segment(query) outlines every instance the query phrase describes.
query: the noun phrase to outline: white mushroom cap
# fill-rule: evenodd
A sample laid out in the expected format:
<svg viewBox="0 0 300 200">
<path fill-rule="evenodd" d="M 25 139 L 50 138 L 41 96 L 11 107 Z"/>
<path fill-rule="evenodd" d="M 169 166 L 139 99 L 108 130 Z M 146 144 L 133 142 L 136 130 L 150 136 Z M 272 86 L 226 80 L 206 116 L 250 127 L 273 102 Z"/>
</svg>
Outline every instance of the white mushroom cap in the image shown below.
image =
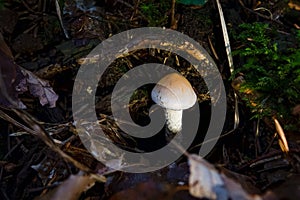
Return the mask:
<svg viewBox="0 0 300 200">
<path fill-rule="evenodd" d="M 162 78 L 156 85 L 153 89 L 151 95 L 153 101 L 157 104 L 167 109 L 178 110 L 182 110 L 187 109 L 191 107 L 196 103 L 197 97 L 191 85 L 187 79 L 181 75 L 177 73 L 171 73 Z"/>
</svg>

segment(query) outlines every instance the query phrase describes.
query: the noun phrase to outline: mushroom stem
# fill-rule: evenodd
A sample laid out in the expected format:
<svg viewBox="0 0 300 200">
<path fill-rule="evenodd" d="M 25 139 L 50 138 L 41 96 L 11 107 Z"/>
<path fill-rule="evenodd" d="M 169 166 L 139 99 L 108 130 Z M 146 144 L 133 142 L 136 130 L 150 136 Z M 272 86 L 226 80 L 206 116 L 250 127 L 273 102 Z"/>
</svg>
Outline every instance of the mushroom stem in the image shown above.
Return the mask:
<svg viewBox="0 0 300 200">
<path fill-rule="evenodd" d="M 166 122 L 167 128 L 167 134 L 171 134 L 168 136 L 174 136 L 174 135 L 182 130 L 182 110 L 179 110 L 165 109 Z"/>
</svg>

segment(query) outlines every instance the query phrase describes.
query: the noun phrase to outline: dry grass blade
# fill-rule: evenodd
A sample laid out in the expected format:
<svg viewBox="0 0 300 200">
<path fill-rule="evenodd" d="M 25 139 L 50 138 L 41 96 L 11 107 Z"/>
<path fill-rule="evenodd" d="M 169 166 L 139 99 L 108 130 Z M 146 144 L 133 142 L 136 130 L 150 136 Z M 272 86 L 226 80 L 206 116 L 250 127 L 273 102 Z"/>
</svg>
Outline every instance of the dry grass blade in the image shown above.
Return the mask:
<svg viewBox="0 0 300 200">
<path fill-rule="evenodd" d="M 67 39 L 69 39 L 69 35 L 68 35 L 67 31 L 64 26 L 63 23 L 61 15 L 61 9 L 60 11 L 59 1 L 57 0 L 55 0 L 55 4 L 58 17 L 62 28 L 65 35 Z"/>
<path fill-rule="evenodd" d="M 231 48 L 229 40 L 229 38 L 225 21 L 221 5 L 220 4 L 219 0 L 216 0 L 220 17 L 221 24 L 223 35 L 224 40 L 225 44 L 226 54 L 227 52 L 227 57 L 230 69 L 231 74 L 234 70 L 233 63 L 233 59 L 231 53 Z"/>
<path fill-rule="evenodd" d="M 15 120 L 1 110 L 0 111 L 0 116 L 2 119 L 7 121 L 22 129 L 27 132 L 31 134 L 35 135 L 35 134 L 34 130 L 31 129 Z"/>
<path fill-rule="evenodd" d="M 286 153 L 289 152 L 289 149 L 287 140 L 284 133 L 283 129 L 280 124 L 278 120 L 274 117 L 273 120 L 275 124 L 275 127 L 277 132 L 280 137 L 279 143 L 282 150 L 282 151 Z"/>
<path fill-rule="evenodd" d="M 224 40 L 225 44 L 225 47 L 227 55 L 228 62 L 229 64 L 230 72 L 233 73 L 234 69 L 233 63 L 233 59 L 232 57 L 230 43 L 227 30 L 225 21 L 221 5 L 220 4 L 219 0 L 216 0 L 220 17 L 221 24 L 223 35 Z M 235 119 L 234 124 L 234 128 L 235 130 L 238 126 L 239 124 L 239 120 L 238 103 L 238 97 L 236 93 L 237 92 L 234 92 L 235 104 L 235 112 L 234 119 Z"/>
</svg>

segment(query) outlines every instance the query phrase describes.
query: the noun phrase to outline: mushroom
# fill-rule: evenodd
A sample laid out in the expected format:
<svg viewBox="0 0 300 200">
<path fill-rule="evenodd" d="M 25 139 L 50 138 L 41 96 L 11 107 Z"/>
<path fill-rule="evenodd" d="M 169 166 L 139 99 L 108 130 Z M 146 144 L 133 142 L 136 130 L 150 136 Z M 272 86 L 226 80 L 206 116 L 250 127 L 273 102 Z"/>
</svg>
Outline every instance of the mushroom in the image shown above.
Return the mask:
<svg viewBox="0 0 300 200">
<path fill-rule="evenodd" d="M 170 136 L 173 136 L 178 133 L 182 130 L 182 116 L 183 110 L 187 109 L 191 107 L 196 103 L 197 97 L 191 85 L 187 79 L 181 75 L 177 73 L 172 73 L 163 77 L 156 85 L 153 89 L 151 95 L 153 101 L 157 104 L 165 109 L 166 125 L 167 130 L 166 133 L 167 138 L 170 138 Z"/>
</svg>

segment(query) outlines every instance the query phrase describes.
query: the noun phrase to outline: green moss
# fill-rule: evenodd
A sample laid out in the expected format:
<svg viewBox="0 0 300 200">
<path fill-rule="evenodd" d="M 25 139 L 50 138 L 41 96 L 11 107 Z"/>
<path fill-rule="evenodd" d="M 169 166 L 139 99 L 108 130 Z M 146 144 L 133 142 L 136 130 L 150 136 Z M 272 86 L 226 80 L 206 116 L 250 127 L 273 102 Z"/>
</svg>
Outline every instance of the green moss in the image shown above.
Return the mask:
<svg viewBox="0 0 300 200">
<path fill-rule="evenodd" d="M 278 32 L 270 28 L 268 24 L 260 23 L 253 23 L 251 24 L 242 24 L 233 36 L 234 39 L 242 43 L 242 48 L 233 52 L 233 55 L 238 56 L 244 63 L 236 69 L 233 76 L 241 71 L 245 76 L 245 82 L 241 87 L 241 92 L 249 91 L 250 90 L 255 92 L 260 95 L 255 95 L 251 98 L 245 99 L 247 103 L 251 108 L 255 117 L 261 117 L 275 115 L 279 118 L 283 119 L 286 122 L 291 120 L 291 109 L 300 102 L 300 36 L 299 32 L 293 36 L 295 39 L 295 43 L 293 43 L 293 47 L 286 48 L 283 50 L 279 50 L 280 43 L 280 41 L 274 41 L 278 36 Z"/>
<path fill-rule="evenodd" d="M 162 0 L 145 0 L 140 3 L 140 9 L 142 13 L 146 18 L 148 22 L 148 26 L 163 26 L 167 24 L 168 20 L 168 11 L 170 10 L 171 6 L 171 1 L 169 0 L 168 1 Z"/>
</svg>

